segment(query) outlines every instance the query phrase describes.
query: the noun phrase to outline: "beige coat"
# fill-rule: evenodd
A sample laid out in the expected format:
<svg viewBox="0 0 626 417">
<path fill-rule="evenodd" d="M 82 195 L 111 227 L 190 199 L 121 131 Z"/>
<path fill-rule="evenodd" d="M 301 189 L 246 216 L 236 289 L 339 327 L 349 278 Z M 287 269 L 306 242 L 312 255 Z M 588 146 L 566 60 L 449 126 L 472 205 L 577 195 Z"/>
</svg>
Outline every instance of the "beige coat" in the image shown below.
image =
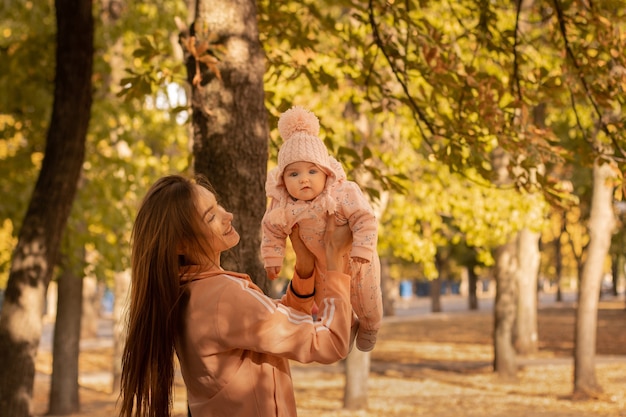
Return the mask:
<svg viewBox="0 0 626 417">
<path fill-rule="evenodd" d="M 345 357 L 348 352 L 352 312 L 349 301 L 350 276 L 333 272 L 327 281 L 326 298 L 321 306 L 317 322 L 300 311 L 310 311 L 312 297 L 302 299 L 295 296 L 290 287 L 281 301 L 269 298 L 245 275 L 231 272 L 215 273 L 200 272 L 185 275 L 189 297 L 183 318 L 184 324 L 176 349 L 187 391 L 192 417 L 293 417 L 297 415 L 293 388 L 288 359 L 306 362 L 332 363 Z"/>
</svg>

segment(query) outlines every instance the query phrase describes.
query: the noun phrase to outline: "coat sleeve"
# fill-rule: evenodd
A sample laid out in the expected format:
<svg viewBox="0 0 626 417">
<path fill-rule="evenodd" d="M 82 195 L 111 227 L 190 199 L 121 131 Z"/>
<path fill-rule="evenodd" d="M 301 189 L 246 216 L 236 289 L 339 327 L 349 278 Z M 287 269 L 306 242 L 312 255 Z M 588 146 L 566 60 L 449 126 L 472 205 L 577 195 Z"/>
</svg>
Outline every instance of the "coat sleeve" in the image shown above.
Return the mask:
<svg viewBox="0 0 626 417">
<path fill-rule="evenodd" d="M 305 363 L 311 362 L 332 363 L 343 358 L 348 354 L 352 316 L 352 310 L 349 302 L 350 292 L 350 275 L 330 271 L 327 281 L 327 297 L 322 300 L 316 322 L 310 315 L 296 310 L 301 301 L 290 291 L 279 301 L 267 297 L 249 282 L 241 279 L 234 279 L 228 290 L 222 292 L 219 302 L 217 325 L 219 343 L 225 348 L 250 350 L 279 356 Z"/>
<path fill-rule="evenodd" d="M 338 188 L 336 198 L 338 202 L 341 213 L 347 219 L 349 226 L 353 233 L 353 240 L 350 257 L 360 257 L 372 261 L 373 255 L 377 251 L 378 223 L 375 214 L 369 203 L 356 183 L 350 181 L 346 181 Z"/>
<path fill-rule="evenodd" d="M 282 267 L 283 260 L 285 255 L 286 241 L 288 235 L 284 229 L 279 225 L 273 223 L 270 219 L 280 209 L 273 199 L 269 207 L 265 213 L 262 220 L 262 230 L 261 253 L 265 267 Z"/>
</svg>

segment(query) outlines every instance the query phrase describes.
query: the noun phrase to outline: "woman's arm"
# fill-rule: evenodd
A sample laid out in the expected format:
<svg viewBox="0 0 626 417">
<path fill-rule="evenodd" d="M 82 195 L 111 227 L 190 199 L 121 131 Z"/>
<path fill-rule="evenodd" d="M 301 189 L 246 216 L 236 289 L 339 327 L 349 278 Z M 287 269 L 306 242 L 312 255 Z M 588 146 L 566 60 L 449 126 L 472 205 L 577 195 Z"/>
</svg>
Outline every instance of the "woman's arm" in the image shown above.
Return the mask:
<svg viewBox="0 0 626 417">
<path fill-rule="evenodd" d="M 303 298 L 312 297 L 314 294 L 314 279 L 312 279 L 314 270 L 315 260 L 314 256 L 301 240 L 298 225 L 295 225 L 290 236 L 292 246 L 296 255 L 295 273 L 290 285 L 296 296 Z"/>
<path fill-rule="evenodd" d="M 224 291 L 222 301 L 219 308 L 223 316 L 241 318 L 236 320 L 224 320 L 219 332 L 225 345 L 274 354 L 303 362 L 315 361 L 325 363 L 330 363 L 347 356 L 351 339 L 352 309 L 350 302 L 350 276 L 341 272 L 350 247 L 351 233 L 348 226 L 335 227 L 331 220 L 325 236 L 329 269 L 324 284 L 325 297 L 320 302 L 317 320 L 313 320 L 310 314 L 302 314 L 303 311 L 311 311 L 300 306 L 313 304 L 314 282 L 317 277 L 314 256 L 306 247 L 300 238 L 296 227 L 291 236 L 292 242 L 297 259 L 295 273 L 287 293 L 280 302 L 266 303 L 268 299 L 257 291 L 252 291 L 248 288 Z"/>
</svg>

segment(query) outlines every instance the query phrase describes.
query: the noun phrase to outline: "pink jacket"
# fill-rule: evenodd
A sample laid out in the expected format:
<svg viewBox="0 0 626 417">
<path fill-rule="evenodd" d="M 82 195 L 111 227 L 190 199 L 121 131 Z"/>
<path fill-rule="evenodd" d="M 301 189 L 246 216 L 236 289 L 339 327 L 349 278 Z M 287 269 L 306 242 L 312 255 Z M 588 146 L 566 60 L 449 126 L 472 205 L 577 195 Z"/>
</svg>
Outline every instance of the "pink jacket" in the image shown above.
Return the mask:
<svg viewBox="0 0 626 417">
<path fill-rule="evenodd" d="M 295 200 L 289 197 L 283 182 L 276 169 L 271 171 L 266 182 L 266 195 L 272 199 L 262 221 L 262 235 L 261 252 L 265 267 L 282 267 L 287 237 L 297 222 L 302 239 L 319 261 L 324 260 L 324 236 L 328 214 L 332 214 L 337 224 L 348 224 L 353 233 L 353 241 L 350 256 L 357 256 L 372 262 L 377 256 L 378 223 L 371 206 L 356 183 L 348 180 L 339 162 L 331 158 L 332 173 L 328 177 L 324 191 L 312 201 Z"/>
<path fill-rule="evenodd" d="M 192 417 L 293 417 L 297 415 L 293 388 L 288 359 L 310 362 L 332 363 L 345 357 L 348 351 L 352 313 L 350 305 L 350 277 L 336 272 L 327 281 L 325 293 L 329 295 L 320 307 L 320 314 L 315 322 L 304 311 L 311 311 L 312 297 L 304 299 L 296 297 L 289 288 L 282 300 L 274 300 L 264 295 L 247 275 L 232 272 L 212 273 L 200 271 L 184 275 L 189 298 L 183 317 L 184 325 L 176 349 L 187 391 Z"/>
</svg>

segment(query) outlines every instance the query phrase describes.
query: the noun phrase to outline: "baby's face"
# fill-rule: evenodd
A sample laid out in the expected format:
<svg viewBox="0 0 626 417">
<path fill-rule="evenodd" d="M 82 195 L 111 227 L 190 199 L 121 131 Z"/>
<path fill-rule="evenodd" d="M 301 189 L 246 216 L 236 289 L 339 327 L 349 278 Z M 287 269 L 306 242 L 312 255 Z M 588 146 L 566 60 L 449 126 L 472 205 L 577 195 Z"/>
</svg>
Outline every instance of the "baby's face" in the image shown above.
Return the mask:
<svg viewBox="0 0 626 417">
<path fill-rule="evenodd" d="M 325 186 L 327 175 L 314 163 L 302 161 L 298 161 L 287 165 L 283 174 L 283 180 L 289 194 L 295 199 L 308 201 L 312 200 L 322 192 Z"/>
</svg>

